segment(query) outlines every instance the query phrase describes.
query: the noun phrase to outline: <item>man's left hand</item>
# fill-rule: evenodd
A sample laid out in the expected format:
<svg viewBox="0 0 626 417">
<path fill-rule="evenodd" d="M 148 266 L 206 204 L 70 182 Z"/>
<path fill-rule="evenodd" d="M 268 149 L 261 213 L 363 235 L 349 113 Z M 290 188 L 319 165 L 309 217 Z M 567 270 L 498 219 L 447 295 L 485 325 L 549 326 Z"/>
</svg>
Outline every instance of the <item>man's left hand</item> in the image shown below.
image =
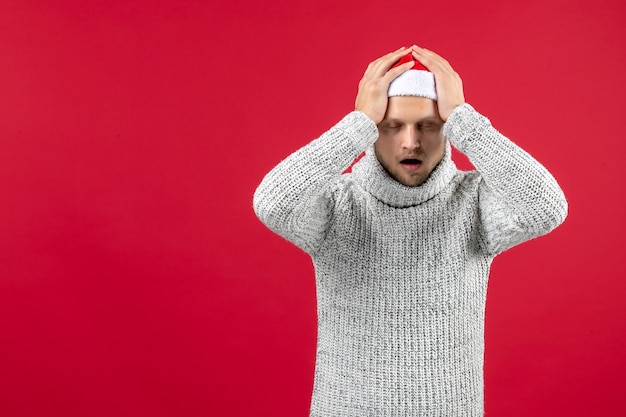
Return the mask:
<svg viewBox="0 0 626 417">
<path fill-rule="evenodd" d="M 448 62 L 443 58 L 437 54 L 429 50 L 414 45 L 411 47 L 412 55 L 430 71 L 432 72 L 435 78 L 436 91 L 437 95 L 437 104 L 440 116 L 442 120 L 446 121 L 454 109 L 465 102 L 461 77 L 456 73 Z"/>
</svg>

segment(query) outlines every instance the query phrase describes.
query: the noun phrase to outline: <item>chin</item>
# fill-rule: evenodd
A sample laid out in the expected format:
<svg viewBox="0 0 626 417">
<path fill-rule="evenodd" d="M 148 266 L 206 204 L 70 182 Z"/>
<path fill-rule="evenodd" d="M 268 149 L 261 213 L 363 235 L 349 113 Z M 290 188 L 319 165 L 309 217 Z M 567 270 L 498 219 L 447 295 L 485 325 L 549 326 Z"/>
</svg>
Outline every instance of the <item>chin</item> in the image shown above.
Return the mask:
<svg viewBox="0 0 626 417">
<path fill-rule="evenodd" d="M 417 187 L 422 185 L 425 181 L 426 180 L 419 180 L 421 181 L 411 183 L 411 184 L 407 186 L 411 187 Z"/>
</svg>

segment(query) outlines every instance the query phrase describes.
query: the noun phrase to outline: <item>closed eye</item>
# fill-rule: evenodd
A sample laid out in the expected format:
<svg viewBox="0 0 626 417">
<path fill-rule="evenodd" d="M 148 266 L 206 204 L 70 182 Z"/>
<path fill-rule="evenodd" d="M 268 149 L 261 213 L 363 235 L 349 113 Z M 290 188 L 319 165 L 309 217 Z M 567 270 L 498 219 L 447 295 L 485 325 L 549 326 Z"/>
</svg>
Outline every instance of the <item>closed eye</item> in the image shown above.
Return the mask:
<svg viewBox="0 0 626 417">
<path fill-rule="evenodd" d="M 418 125 L 418 128 L 423 131 L 430 131 L 438 129 L 439 126 L 437 124 L 433 123 L 424 123 Z"/>
<path fill-rule="evenodd" d="M 402 128 L 402 125 L 398 124 L 385 124 L 384 126 L 383 124 L 383 129 L 390 130 L 398 130 Z"/>
</svg>

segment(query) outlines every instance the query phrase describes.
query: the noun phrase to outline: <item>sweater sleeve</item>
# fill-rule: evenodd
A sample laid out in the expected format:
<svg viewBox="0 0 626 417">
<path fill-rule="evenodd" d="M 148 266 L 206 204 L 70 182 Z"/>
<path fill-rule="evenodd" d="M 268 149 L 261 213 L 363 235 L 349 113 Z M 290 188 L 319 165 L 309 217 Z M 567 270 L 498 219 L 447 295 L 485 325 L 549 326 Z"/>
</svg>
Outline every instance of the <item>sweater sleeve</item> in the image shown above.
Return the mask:
<svg viewBox="0 0 626 417">
<path fill-rule="evenodd" d="M 376 126 L 372 120 L 362 112 L 353 111 L 320 137 L 287 157 L 266 175 L 254 193 L 253 206 L 258 218 L 270 229 L 310 254 L 314 253 L 322 243 L 326 233 L 328 222 L 332 215 L 331 190 L 344 170 L 348 168 L 355 158 L 377 139 L 378 133 Z"/>
<path fill-rule="evenodd" d="M 481 183 L 479 187 L 479 205 L 481 224 L 481 243 L 487 254 L 495 255 L 522 242 L 550 232 L 564 221 L 567 214 L 568 206 L 564 194 L 553 176 L 537 161 L 522 149 L 493 128 L 489 120 L 477 112 L 467 103 L 455 109 L 444 126 L 444 134 L 456 148 L 465 154 L 475 166 L 481 177 Z"/>
</svg>

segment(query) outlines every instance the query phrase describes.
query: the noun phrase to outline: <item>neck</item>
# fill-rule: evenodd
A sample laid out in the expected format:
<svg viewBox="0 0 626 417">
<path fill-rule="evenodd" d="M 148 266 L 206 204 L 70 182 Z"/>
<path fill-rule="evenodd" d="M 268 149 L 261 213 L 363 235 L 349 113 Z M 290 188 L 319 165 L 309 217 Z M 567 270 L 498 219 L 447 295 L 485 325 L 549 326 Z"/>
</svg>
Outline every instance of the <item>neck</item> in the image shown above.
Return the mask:
<svg viewBox="0 0 626 417">
<path fill-rule="evenodd" d="M 375 197 L 387 204 L 396 207 L 408 207 L 418 205 L 434 197 L 448 184 L 457 171 L 456 167 L 451 158 L 451 145 L 447 142 L 443 158 L 429 176 L 425 182 L 418 186 L 413 187 L 405 186 L 390 176 L 375 156 L 373 149 L 368 150 L 365 156 L 351 169 L 358 184 Z"/>
</svg>

